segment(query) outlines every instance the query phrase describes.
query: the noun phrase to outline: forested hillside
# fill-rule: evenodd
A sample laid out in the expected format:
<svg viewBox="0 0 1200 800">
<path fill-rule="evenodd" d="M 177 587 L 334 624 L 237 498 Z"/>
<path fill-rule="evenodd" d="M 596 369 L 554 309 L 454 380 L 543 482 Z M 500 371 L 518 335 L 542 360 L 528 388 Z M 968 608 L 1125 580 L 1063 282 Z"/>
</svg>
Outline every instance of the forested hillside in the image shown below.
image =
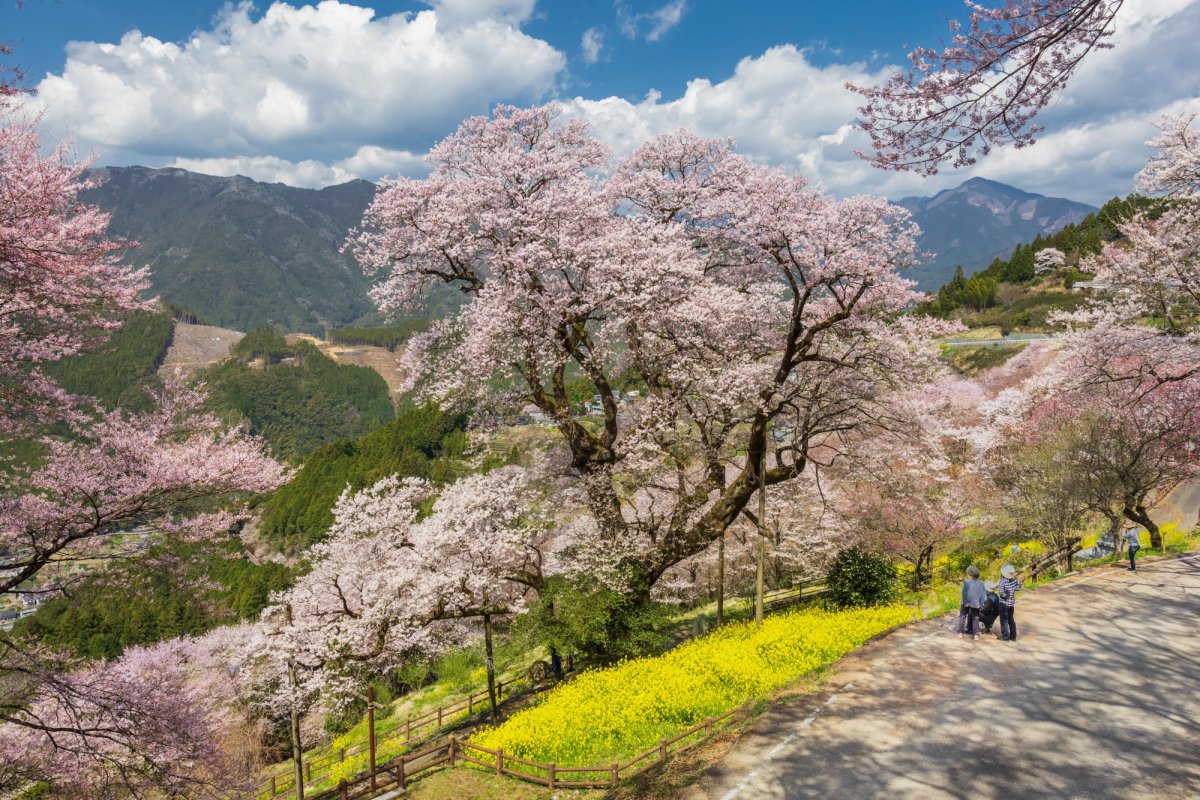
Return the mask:
<svg viewBox="0 0 1200 800">
<path fill-rule="evenodd" d="M 395 418 L 387 384 L 379 374 L 370 368 L 337 363 L 306 342 L 288 344 L 282 334 L 271 328 L 262 328 L 248 334 L 232 350 L 233 357 L 206 370 L 203 375 L 211 394 L 211 404 L 216 409 L 241 415 L 248 421 L 251 431 L 266 438 L 277 458 L 295 460 L 330 442 L 364 435 Z"/>
<path fill-rule="evenodd" d="M 1138 210 L 1150 208 L 1150 201 L 1134 196 L 1126 198 L 1113 198 L 1100 209 L 1048 236 L 1038 236 L 1015 247 L 1008 258 L 996 258 L 986 267 L 968 276 L 960 264 L 950 280 L 940 288 L 934 298 L 920 307 L 921 311 L 945 318 L 959 319 L 970 327 L 1000 326 L 1004 330 L 1046 331 L 1055 328 L 1049 318 L 1056 311 L 1072 311 L 1087 302 L 1083 294 L 1073 290 L 1075 283 L 1093 277 L 1079 268 L 1087 257 L 1099 254 L 1105 245 L 1119 239 L 1118 223 Z"/>
<path fill-rule="evenodd" d="M 368 282 L 352 259 L 338 252 L 348 230 L 358 222 L 376 187 L 363 180 L 318 190 L 257 182 L 244 177 L 215 177 L 174 169 L 151 169 L 143 167 L 112 167 L 93 171 L 101 185 L 82 194 L 85 200 L 112 214 L 111 233 L 141 244 L 127 256 L 131 263 L 150 265 L 153 290 L 165 299 L 185 306 L 212 324 L 246 331 L 270 323 L 284 328 L 318 333 L 326 326 L 345 325 L 374 310 L 366 294 Z"/>
<path fill-rule="evenodd" d="M 70 393 L 94 397 L 106 408 L 121 407 L 131 410 L 144 410 L 150 404 L 145 388 L 154 383 L 154 375 L 171 343 L 173 324 L 172 316 L 165 312 L 133 314 L 102 344 L 95 349 L 48 364 L 43 370 Z"/>
<path fill-rule="evenodd" d="M 433 408 L 403 406 L 393 422 L 357 440 L 343 440 L 328 445 L 308 456 L 297 475 L 263 502 L 262 536 L 274 546 L 293 554 L 321 539 L 332 523 L 331 510 L 339 495 L 347 488 L 358 490 L 392 474 L 422 477 L 441 482 L 452 480 L 465 470 L 458 460 L 466 450 L 465 420 Z"/>
<path fill-rule="evenodd" d="M 235 620 L 255 618 L 266 604 L 270 593 L 286 588 L 291 583 L 291 569 L 279 563 L 256 564 L 247 558 L 239 540 L 231 538 L 219 544 L 171 542 L 152 547 L 147 561 L 119 562 L 102 573 L 92 573 L 63 596 L 55 597 L 40 608 L 37 614 L 20 621 L 13 632 L 84 657 L 113 659 L 128 647 L 186 635 L 196 635 Z"/>
</svg>

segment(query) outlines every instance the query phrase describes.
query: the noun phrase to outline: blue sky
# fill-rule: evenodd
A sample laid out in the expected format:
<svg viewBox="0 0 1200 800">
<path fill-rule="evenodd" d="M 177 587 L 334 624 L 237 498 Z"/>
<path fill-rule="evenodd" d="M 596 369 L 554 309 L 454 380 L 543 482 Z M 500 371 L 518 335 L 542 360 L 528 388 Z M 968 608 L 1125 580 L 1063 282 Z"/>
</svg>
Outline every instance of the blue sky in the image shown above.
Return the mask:
<svg viewBox="0 0 1200 800">
<path fill-rule="evenodd" d="M 495 102 L 530 103 L 558 99 L 567 113 L 585 117 L 620 153 L 655 132 L 682 126 L 710 136 L 734 136 L 749 155 L 821 181 L 837 193 L 929 194 L 975 174 L 1095 203 L 1131 189 L 1155 115 L 1192 104 L 1198 94 L 1200 13 L 1196 0 L 1141 0 L 1119 20 L 1117 48 L 1096 55 L 1044 120 L 1050 130 L 1034 150 L 1002 152 L 973 168 L 926 179 L 875 172 L 849 153 L 863 142 L 851 125 L 857 100 L 842 88 L 844 80 L 873 81 L 903 59 L 906 44 L 937 42 L 946 32 L 945 16 L 962 12 L 959 0 L 867 0 L 718 3 L 711 0 L 578 0 L 434 0 L 430 3 L 392 2 L 260 3 L 257 7 L 190 0 L 28 0 L 20 10 L 3 0 L 0 30 L 40 94 L 30 104 L 42 112 L 47 138 L 68 137 L 101 163 L 167 165 L 316 187 L 356 177 L 422 173 L 421 155 L 466 115 L 483 113 Z"/>
</svg>

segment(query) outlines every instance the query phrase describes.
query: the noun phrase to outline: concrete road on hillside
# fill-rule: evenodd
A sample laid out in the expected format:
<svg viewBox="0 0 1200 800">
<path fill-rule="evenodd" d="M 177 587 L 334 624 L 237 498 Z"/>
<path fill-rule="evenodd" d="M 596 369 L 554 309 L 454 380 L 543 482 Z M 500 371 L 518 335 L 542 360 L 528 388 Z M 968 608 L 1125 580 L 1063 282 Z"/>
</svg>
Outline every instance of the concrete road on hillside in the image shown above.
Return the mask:
<svg viewBox="0 0 1200 800">
<path fill-rule="evenodd" d="M 1109 565 L 1021 594 L 1017 610 L 1018 640 L 1012 643 L 985 636 L 976 642 L 955 638 L 949 617 L 923 621 L 893 633 L 845 660 L 824 694 L 772 708 L 735 748 L 683 796 L 689 800 L 866 800 L 877 798 L 921 800 L 1039 798 L 1195 800 L 1200 790 L 1200 555 L 1146 562 L 1134 573 Z"/>
</svg>

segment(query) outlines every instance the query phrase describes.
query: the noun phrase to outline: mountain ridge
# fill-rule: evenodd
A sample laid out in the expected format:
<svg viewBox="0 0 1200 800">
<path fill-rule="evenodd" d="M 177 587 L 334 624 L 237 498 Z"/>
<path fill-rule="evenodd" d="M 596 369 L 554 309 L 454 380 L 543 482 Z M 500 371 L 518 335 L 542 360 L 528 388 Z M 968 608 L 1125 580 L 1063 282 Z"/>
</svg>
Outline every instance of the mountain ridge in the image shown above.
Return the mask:
<svg viewBox="0 0 1200 800">
<path fill-rule="evenodd" d="M 90 172 L 99 183 L 81 196 L 112 215 L 112 234 L 141 244 L 127 260 L 151 266 L 152 290 L 165 300 L 191 310 L 215 326 L 245 331 L 272 324 L 286 331 L 321 335 L 325 329 L 378 319 L 368 293 L 371 283 L 350 255 L 339 252 L 349 230 L 359 224 L 378 187 L 362 178 L 321 189 L 298 188 L 279 183 L 264 183 L 242 175 L 219 178 L 179 168 L 101 167 Z M 929 197 L 911 196 L 893 202 L 909 210 L 923 231 L 917 246 L 936 255 L 914 267 L 911 274 L 922 290 L 935 291 L 949 279 L 959 263 L 970 274 L 998 256 L 1007 256 L 1014 246 L 1081 220 L 1093 207 L 1067 199 L 1047 197 L 984 178 L 973 178 Z M 433 314 L 445 311 L 463 298 L 449 289 L 433 299 Z"/>
<path fill-rule="evenodd" d="M 913 274 L 921 289 L 934 292 L 951 278 L 957 265 L 962 265 L 968 274 L 984 267 L 994 258 L 1008 255 L 1016 245 L 1053 233 L 1070 224 L 1079 222 L 1097 208 L 1072 200 L 1033 193 L 990 179 L 976 177 L 930 196 L 908 196 L 892 202 L 911 212 L 922 233 L 918 240 L 919 249 L 933 253 L 932 257 L 914 268 Z"/>
</svg>

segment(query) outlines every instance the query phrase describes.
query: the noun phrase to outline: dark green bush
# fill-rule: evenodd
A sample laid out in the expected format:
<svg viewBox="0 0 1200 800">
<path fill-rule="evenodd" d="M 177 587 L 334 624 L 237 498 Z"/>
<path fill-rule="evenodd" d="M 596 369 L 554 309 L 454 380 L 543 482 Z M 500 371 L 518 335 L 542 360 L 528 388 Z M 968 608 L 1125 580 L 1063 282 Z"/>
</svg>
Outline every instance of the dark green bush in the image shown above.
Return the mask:
<svg viewBox="0 0 1200 800">
<path fill-rule="evenodd" d="M 826 578 L 830 599 L 838 607 L 881 605 L 893 601 L 897 592 L 897 573 L 895 565 L 884 555 L 852 547 L 839 554 L 829 569 Z"/>
</svg>

